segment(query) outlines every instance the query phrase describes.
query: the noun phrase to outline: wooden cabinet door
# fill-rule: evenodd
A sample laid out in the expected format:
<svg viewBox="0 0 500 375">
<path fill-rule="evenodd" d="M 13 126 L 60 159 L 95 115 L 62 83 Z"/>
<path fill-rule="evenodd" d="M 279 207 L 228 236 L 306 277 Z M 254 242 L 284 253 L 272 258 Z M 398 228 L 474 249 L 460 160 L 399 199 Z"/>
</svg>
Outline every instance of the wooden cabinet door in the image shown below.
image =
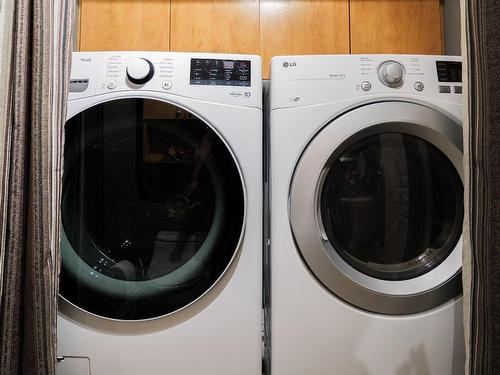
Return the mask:
<svg viewBox="0 0 500 375">
<path fill-rule="evenodd" d="M 396 53 L 423 54 L 441 54 L 443 50 L 443 43 L 442 20 L 440 0 L 350 0 L 351 48 L 351 53 Z"/>
<path fill-rule="evenodd" d="M 259 54 L 259 0 L 171 0 L 171 51 L 187 51 Z"/>
<path fill-rule="evenodd" d="M 191 51 L 260 54 L 263 58 L 263 76 L 268 79 L 270 58 L 277 55 L 310 54 L 387 53 L 441 54 L 443 50 L 442 18 L 440 0 L 80 0 L 80 50 L 136 50 Z"/>
<path fill-rule="evenodd" d="M 80 51 L 131 50 L 146 50 L 169 51 L 170 11 L 170 0 L 143 0 L 139 1 L 121 0 L 80 0 Z"/>
<path fill-rule="evenodd" d="M 348 0 L 260 0 L 260 52 L 263 59 L 263 67 L 264 79 L 269 77 L 270 57 L 280 55 L 305 54 L 349 54 L 349 5 Z"/>
</svg>

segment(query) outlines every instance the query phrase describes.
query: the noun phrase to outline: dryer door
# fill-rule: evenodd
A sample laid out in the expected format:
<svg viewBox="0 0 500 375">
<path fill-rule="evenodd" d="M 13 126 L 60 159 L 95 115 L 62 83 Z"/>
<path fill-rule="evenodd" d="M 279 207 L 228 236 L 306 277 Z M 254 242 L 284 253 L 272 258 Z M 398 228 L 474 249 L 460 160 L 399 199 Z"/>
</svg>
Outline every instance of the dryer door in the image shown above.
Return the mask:
<svg viewBox="0 0 500 375">
<path fill-rule="evenodd" d="M 62 211 L 63 232 L 62 239 L 62 265 L 60 291 L 63 298 L 87 312 L 112 319 L 129 320 L 149 319 L 171 313 L 192 303 L 205 293 L 221 278 L 238 251 L 244 225 L 245 203 L 243 183 L 238 166 L 229 148 L 213 128 L 195 115 L 169 103 L 154 100 L 137 98 L 108 101 L 87 109 L 67 121 L 65 131 L 66 135 Z"/>
<path fill-rule="evenodd" d="M 462 127 L 449 117 L 433 109 L 419 105 L 401 102 L 384 102 L 365 106 L 345 114 L 324 127 L 312 140 L 303 153 L 294 173 L 290 197 L 290 213 L 292 229 L 300 252 L 311 270 L 325 286 L 338 296 L 359 307 L 375 312 L 393 314 L 406 314 L 424 311 L 439 305 L 461 293 L 461 243 L 463 212 L 462 153 Z"/>
</svg>

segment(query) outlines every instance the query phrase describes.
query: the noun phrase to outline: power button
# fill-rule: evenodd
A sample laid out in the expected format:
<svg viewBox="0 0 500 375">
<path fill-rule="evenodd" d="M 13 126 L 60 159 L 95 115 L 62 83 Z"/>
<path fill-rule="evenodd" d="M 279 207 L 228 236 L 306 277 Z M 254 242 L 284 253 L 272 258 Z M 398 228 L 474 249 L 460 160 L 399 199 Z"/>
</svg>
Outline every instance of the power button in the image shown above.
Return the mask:
<svg viewBox="0 0 500 375">
<path fill-rule="evenodd" d="M 424 87 L 424 84 L 421 82 L 416 82 L 414 85 L 415 90 L 421 92 L 419 91 L 423 91 Z"/>
<path fill-rule="evenodd" d="M 162 83 L 162 88 L 165 90 L 169 90 L 172 86 L 172 82 L 167 80 Z"/>
<path fill-rule="evenodd" d="M 364 81 L 363 83 L 362 81 L 361 87 L 363 91 L 367 91 L 371 90 L 371 86 L 372 87 L 370 82 L 366 81 Z"/>
</svg>

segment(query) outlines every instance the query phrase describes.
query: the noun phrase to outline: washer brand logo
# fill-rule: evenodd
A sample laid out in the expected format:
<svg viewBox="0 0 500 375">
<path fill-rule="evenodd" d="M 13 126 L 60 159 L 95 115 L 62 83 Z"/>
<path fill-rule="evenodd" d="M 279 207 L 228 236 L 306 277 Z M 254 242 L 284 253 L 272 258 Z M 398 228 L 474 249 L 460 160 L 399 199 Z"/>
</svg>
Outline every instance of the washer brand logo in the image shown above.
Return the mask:
<svg viewBox="0 0 500 375">
<path fill-rule="evenodd" d="M 92 62 L 92 59 L 90 58 L 81 58 L 81 62 Z"/>
<path fill-rule="evenodd" d="M 295 62 L 285 62 L 287 61 L 283 62 L 283 66 L 284 68 L 293 67 L 297 66 L 297 63 Z"/>
<path fill-rule="evenodd" d="M 329 73 L 329 77 L 331 78 L 338 79 L 344 79 L 346 78 L 346 74 L 342 73 Z"/>
</svg>

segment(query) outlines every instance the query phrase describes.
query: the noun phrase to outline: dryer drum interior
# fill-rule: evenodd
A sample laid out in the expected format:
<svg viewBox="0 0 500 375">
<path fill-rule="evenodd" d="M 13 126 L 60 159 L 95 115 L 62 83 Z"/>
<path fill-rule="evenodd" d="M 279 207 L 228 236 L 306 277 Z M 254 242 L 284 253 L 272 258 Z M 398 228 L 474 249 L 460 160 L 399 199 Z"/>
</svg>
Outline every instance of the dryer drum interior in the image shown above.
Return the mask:
<svg viewBox="0 0 500 375">
<path fill-rule="evenodd" d="M 225 271 L 237 252 L 244 221 L 244 191 L 239 169 L 229 149 L 217 133 L 198 117 L 172 104 L 155 100 L 137 98 L 113 100 L 91 107 L 68 120 L 65 130 L 66 134 L 62 208 L 63 233 L 61 242 L 62 262 L 60 292 L 71 303 L 88 312 L 111 319 L 134 320 L 148 319 L 169 314 L 190 304 L 212 287 Z"/>
<path fill-rule="evenodd" d="M 439 149 L 425 140 L 409 134 L 399 133 L 378 133 L 364 138 L 349 145 L 332 164 L 323 183 L 320 207 L 323 226 L 333 247 L 353 267 L 370 276 L 390 280 L 402 280 L 417 277 L 439 265 L 455 247 L 461 235 L 463 216 L 463 186 L 459 175 L 453 165 Z"/>
</svg>

